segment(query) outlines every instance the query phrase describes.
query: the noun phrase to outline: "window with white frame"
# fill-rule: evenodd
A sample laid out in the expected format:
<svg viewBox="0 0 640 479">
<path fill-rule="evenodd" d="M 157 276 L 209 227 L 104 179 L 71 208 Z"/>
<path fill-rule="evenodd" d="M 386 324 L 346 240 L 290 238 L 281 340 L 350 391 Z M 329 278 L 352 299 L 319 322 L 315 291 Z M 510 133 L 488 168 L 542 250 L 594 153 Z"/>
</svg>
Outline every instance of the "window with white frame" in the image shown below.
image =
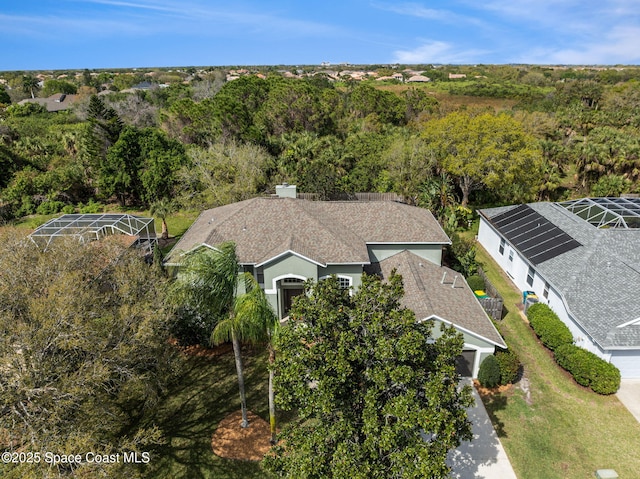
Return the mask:
<svg viewBox="0 0 640 479">
<path fill-rule="evenodd" d="M 500 241 L 499 250 L 500 255 L 504 255 L 505 246 L 505 242 L 506 243 L 504 238 L 503 237 Z"/>
<path fill-rule="evenodd" d="M 513 262 L 514 253 L 513 250 L 510 250 L 509 253 L 509 257 L 508 255 L 509 262 Z"/>
<path fill-rule="evenodd" d="M 349 289 L 352 285 L 352 278 L 348 276 L 344 276 L 340 275 L 338 277 L 337 275 L 337 280 L 340 287 L 340 288 L 345 289 Z M 324 280 L 332 276 L 328 275 L 320 278 L 318 279 L 320 280 Z"/>
<path fill-rule="evenodd" d="M 548 282 L 545 282 L 544 287 L 543 293 L 543 297 L 546 299 L 548 299 L 549 293 L 549 288 L 550 286 Z"/>
<path fill-rule="evenodd" d="M 534 268 L 530 266 L 528 269 L 527 278 L 527 283 L 529 286 L 533 286 L 535 272 Z"/>
</svg>

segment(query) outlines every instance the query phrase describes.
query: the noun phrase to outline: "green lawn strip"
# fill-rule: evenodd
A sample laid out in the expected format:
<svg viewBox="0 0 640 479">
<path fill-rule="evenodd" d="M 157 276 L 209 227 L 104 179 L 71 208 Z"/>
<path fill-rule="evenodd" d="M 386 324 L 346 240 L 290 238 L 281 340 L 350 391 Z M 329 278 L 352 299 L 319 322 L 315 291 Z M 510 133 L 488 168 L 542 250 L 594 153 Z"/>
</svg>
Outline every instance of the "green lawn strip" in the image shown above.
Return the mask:
<svg viewBox="0 0 640 479">
<path fill-rule="evenodd" d="M 528 325 L 519 314 L 517 305 L 521 300 L 521 294 L 482 248 L 478 247 L 478 259 L 483 263 L 486 274 L 503 296 L 508 313 L 498 326 L 509 345 L 520 357 L 524 367 L 524 380 L 519 382 L 514 390 L 485 399 L 485 404 L 519 479 L 592 478 L 596 469 L 611 468 L 616 470 L 621 478 L 636 479 L 640 466 L 640 455 L 637 448 L 640 443 L 640 425 L 615 396 L 601 396 L 577 385 L 567 373 L 554 363 L 552 354 L 540 344 Z M 529 395 L 523 389 L 528 381 Z"/>
<path fill-rule="evenodd" d="M 146 477 L 156 479 L 192 479 L 260 478 L 271 477 L 255 462 L 223 459 L 213 454 L 211 447 L 211 437 L 218 423 L 229 414 L 240 409 L 239 395 L 233 353 L 228 353 L 214 358 L 190 357 L 185 359 L 180 379 L 169 391 L 165 400 L 149 413 L 145 423 L 159 426 L 166 444 L 152 448 L 152 460 L 146 470 Z M 268 421 L 268 392 L 267 353 L 257 346 L 254 351 L 244 348 L 243 354 L 248 407 L 254 413 Z"/>
</svg>

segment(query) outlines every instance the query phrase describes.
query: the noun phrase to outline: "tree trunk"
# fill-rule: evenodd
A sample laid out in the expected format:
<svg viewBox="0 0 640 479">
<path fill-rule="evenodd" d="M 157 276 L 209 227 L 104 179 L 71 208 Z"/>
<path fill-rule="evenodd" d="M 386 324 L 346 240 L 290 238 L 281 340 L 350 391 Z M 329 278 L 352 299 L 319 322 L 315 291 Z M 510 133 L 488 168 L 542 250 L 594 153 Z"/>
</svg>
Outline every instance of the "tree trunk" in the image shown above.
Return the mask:
<svg viewBox="0 0 640 479">
<path fill-rule="evenodd" d="M 273 365 L 275 361 L 275 351 L 272 346 L 269 346 L 269 362 L 270 366 L 269 373 L 269 386 L 268 384 L 269 404 L 270 427 L 271 433 L 271 445 L 276 444 L 276 418 L 274 398 L 274 393 L 273 384 L 274 374 Z"/>
<path fill-rule="evenodd" d="M 465 208 L 467 207 L 469 199 L 469 195 L 472 187 L 472 182 L 471 178 L 467 175 L 463 175 L 460 180 L 459 185 L 461 189 L 462 193 L 462 197 L 461 206 Z"/>
<path fill-rule="evenodd" d="M 241 426 L 243 428 L 247 428 L 249 424 L 247 416 L 247 412 L 245 388 L 240 347 L 240 343 L 235 333 L 232 333 L 232 342 L 237 372 L 241 406 L 242 417 Z"/>
<path fill-rule="evenodd" d="M 169 238 L 168 227 L 165 218 L 162 218 L 162 228 L 161 237 L 163 240 L 167 240 Z"/>
</svg>

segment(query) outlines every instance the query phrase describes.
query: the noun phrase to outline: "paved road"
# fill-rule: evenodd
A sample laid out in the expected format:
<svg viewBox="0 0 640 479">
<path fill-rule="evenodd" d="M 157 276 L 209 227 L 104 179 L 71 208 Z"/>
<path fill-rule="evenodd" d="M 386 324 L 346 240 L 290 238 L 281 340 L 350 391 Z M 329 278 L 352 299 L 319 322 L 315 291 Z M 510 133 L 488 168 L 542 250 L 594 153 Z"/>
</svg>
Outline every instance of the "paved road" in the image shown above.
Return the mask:
<svg viewBox="0 0 640 479">
<path fill-rule="evenodd" d="M 452 468 L 451 479 L 517 479 L 509 460 L 494 429 L 484 406 L 476 390 L 472 388 L 476 405 L 468 410 L 469 419 L 473 422 L 473 440 L 462 443 L 457 449 L 449 454 L 448 463 Z"/>
</svg>

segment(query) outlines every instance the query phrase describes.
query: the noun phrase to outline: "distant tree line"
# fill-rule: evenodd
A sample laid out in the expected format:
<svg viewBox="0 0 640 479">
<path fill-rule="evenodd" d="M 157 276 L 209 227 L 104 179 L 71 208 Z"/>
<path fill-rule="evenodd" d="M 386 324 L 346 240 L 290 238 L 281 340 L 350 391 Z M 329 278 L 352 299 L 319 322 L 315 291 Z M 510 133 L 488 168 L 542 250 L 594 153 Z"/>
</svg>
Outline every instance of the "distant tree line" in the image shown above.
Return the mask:
<svg viewBox="0 0 640 479">
<path fill-rule="evenodd" d="M 443 67 L 424 66 L 423 72 L 436 81 L 418 86 L 381 84 L 376 82 L 331 82 L 322 74 L 295 80 L 270 72 L 265 76 L 248 75 L 227 83 L 218 70 L 193 75 L 189 84 L 174 82 L 167 88 L 99 96 L 88 94 L 99 80 L 110 80 L 85 72 L 82 78 L 47 80 L 42 90 L 77 91 L 80 98 L 73 110 L 52 114 L 35 104 L 4 104 L 0 129 L 0 214 L 6 220 L 38 212 L 77 211 L 103 202 L 144 208 L 159 200 L 175 200 L 181 208 L 200 208 L 229 203 L 269 191 L 278 182 L 297 184 L 300 191 L 319 193 L 319 198 L 330 198 L 337 193 L 362 191 L 397 192 L 411 202 L 432 208 L 444 223 L 465 224 L 471 206 L 540 199 L 551 200 L 583 195 L 613 195 L 638 191 L 640 135 L 640 86 L 637 69 L 582 70 L 508 66 Z M 112 83 L 145 79 L 140 72 L 111 76 Z M 463 72 L 468 76 L 460 80 L 447 80 L 449 71 Z M 34 88 L 32 81 L 16 74 L 27 90 Z M 165 78 L 181 76 L 174 72 L 163 72 Z"/>
</svg>

